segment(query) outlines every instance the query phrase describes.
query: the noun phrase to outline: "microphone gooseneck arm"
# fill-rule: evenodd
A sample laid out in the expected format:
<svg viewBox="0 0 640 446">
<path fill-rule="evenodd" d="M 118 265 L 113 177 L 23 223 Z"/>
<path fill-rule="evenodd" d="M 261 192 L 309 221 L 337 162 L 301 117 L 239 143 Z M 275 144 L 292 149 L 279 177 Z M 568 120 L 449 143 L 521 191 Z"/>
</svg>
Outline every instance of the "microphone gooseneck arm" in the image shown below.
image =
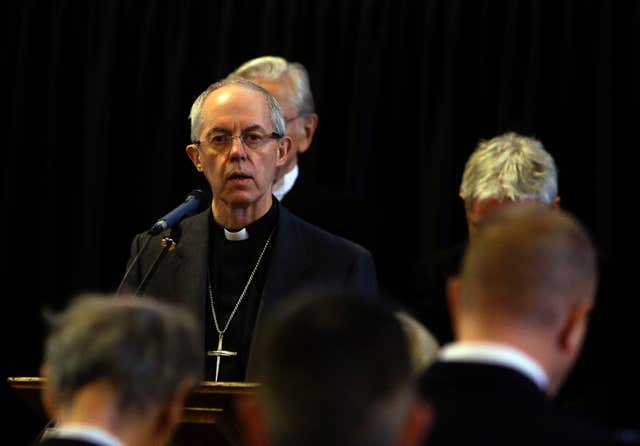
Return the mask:
<svg viewBox="0 0 640 446">
<path fill-rule="evenodd" d="M 137 263 L 140 256 L 145 250 L 150 241 L 152 237 L 147 237 L 143 245 L 139 251 L 136 254 L 129 264 L 125 273 L 117 289 L 116 296 L 120 294 L 125 283 L 133 268 Z"/>
<path fill-rule="evenodd" d="M 168 237 L 164 237 L 161 242 L 162 249 L 145 275 L 139 285 L 135 292 L 135 295 L 140 296 L 144 291 L 150 279 L 154 274 L 160 262 L 164 257 L 166 253 L 174 249 L 176 244 L 172 238 Z"/>
</svg>

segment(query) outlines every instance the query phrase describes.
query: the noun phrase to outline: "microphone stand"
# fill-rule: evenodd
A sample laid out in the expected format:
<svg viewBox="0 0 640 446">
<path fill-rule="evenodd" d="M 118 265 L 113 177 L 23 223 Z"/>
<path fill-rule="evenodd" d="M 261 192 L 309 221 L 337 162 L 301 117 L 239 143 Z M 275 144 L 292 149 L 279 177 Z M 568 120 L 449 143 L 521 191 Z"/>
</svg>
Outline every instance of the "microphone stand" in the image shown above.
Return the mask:
<svg viewBox="0 0 640 446">
<path fill-rule="evenodd" d="M 160 243 L 162 247 L 162 249 L 145 275 L 135 291 L 135 295 L 141 295 L 150 279 L 155 272 L 161 260 L 163 259 L 167 252 L 171 251 L 175 248 L 176 242 L 171 237 L 167 236 L 162 239 Z M 134 266 L 138 261 L 140 255 L 144 252 L 152 237 L 148 237 L 139 251 L 130 263 L 116 291 L 116 295 L 120 295 L 123 287 Z"/>
<path fill-rule="evenodd" d="M 140 256 L 145 250 L 151 239 L 149 236 L 141 248 L 137 253 L 130 263 L 116 291 L 116 295 L 120 294 L 125 283 L 133 267 L 137 262 Z"/>
<path fill-rule="evenodd" d="M 163 259 L 167 252 L 171 251 L 175 248 L 176 242 L 170 237 L 164 237 L 161 242 L 162 249 L 145 275 L 136 290 L 135 295 L 140 296 L 143 292 L 148 282 L 155 272 L 161 260 Z"/>
</svg>

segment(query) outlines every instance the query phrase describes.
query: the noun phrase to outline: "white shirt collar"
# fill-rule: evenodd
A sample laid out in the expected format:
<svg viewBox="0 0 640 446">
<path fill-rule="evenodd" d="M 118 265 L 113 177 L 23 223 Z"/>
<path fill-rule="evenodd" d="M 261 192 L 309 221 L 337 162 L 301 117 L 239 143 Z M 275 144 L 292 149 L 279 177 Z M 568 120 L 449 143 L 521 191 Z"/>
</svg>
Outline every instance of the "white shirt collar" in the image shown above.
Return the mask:
<svg viewBox="0 0 640 446">
<path fill-rule="evenodd" d="M 516 370 L 528 377 L 534 382 L 544 391 L 548 386 L 548 377 L 541 365 L 530 356 L 523 351 L 509 345 L 490 342 L 484 342 L 477 341 L 473 342 L 457 342 L 444 346 L 440 351 L 437 358 L 442 361 L 449 362 L 459 361 L 488 363 L 508 367 Z"/>
<path fill-rule="evenodd" d="M 288 172 L 282 177 L 274 183 L 272 188 L 272 192 L 280 202 L 286 194 L 290 191 L 294 184 L 297 178 L 299 173 L 299 169 L 297 163 L 292 170 Z"/>
<path fill-rule="evenodd" d="M 56 438 L 65 438 L 77 440 L 83 440 L 94 443 L 101 446 L 125 446 L 118 438 L 106 431 L 100 428 L 85 424 L 75 423 L 60 426 L 52 429 L 52 432 L 47 434 L 47 438 L 50 435 Z"/>
<path fill-rule="evenodd" d="M 230 241 L 240 241 L 245 240 L 249 238 L 249 234 L 245 227 L 238 231 L 230 231 L 225 228 L 223 228 L 224 230 L 224 234 L 226 239 Z"/>
</svg>

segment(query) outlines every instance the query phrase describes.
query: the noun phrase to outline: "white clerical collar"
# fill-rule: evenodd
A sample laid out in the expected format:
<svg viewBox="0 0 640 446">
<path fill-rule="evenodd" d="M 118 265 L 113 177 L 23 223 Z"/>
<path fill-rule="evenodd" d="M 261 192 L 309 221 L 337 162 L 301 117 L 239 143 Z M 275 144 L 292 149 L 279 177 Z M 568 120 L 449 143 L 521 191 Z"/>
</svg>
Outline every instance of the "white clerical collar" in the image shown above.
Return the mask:
<svg viewBox="0 0 640 446">
<path fill-rule="evenodd" d="M 297 163 L 292 170 L 288 172 L 282 177 L 274 183 L 272 188 L 272 192 L 280 202 L 286 194 L 290 191 L 294 184 L 297 178 L 299 173 L 299 169 Z"/>
<path fill-rule="evenodd" d="M 77 440 L 82 440 L 101 446 L 125 446 L 120 440 L 110 433 L 100 428 L 86 424 L 74 423 L 54 428 L 47 434 L 47 438 L 61 438 Z"/>
<path fill-rule="evenodd" d="M 465 342 L 457 342 L 444 346 L 440 351 L 438 355 L 438 359 L 446 362 L 450 361 L 452 362 L 459 361 L 488 363 L 503 366 L 514 369 L 525 375 L 540 387 L 544 392 L 548 386 L 548 376 L 544 370 L 537 361 L 523 351 L 509 345 L 497 343 L 476 341 L 472 342 L 467 341 Z"/>
<path fill-rule="evenodd" d="M 245 227 L 243 228 L 238 231 L 230 231 L 225 228 L 222 229 L 224 229 L 224 233 L 226 240 L 233 241 L 241 241 L 246 240 L 249 238 L 249 234 Z"/>
</svg>

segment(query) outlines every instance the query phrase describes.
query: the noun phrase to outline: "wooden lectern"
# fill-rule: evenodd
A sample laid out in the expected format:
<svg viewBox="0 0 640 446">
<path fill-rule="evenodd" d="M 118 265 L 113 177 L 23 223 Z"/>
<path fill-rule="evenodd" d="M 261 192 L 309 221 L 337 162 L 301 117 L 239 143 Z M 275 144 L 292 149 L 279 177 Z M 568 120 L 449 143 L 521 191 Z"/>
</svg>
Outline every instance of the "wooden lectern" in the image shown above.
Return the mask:
<svg viewBox="0 0 640 446">
<path fill-rule="evenodd" d="M 182 421 L 177 430 L 173 444 L 181 446 L 202 445 L 227 446 L 231 443 L 226 439 L 229 435 L 233 436 L 232 430 L 236 428 L 235 419 L 231 410 L 233 398 L 240 396 L 253 395 L 258 385 L 254 383 L 232 382 L 218 382 L 204 381 L 186 398 Z M 9 377 L 7 380 L 9 384 L 33 409 L 37 415 L 46 421 L 46 416 L 41 400 L 41 395 L 44 379 L 39 377 Z"/>
</svg>

